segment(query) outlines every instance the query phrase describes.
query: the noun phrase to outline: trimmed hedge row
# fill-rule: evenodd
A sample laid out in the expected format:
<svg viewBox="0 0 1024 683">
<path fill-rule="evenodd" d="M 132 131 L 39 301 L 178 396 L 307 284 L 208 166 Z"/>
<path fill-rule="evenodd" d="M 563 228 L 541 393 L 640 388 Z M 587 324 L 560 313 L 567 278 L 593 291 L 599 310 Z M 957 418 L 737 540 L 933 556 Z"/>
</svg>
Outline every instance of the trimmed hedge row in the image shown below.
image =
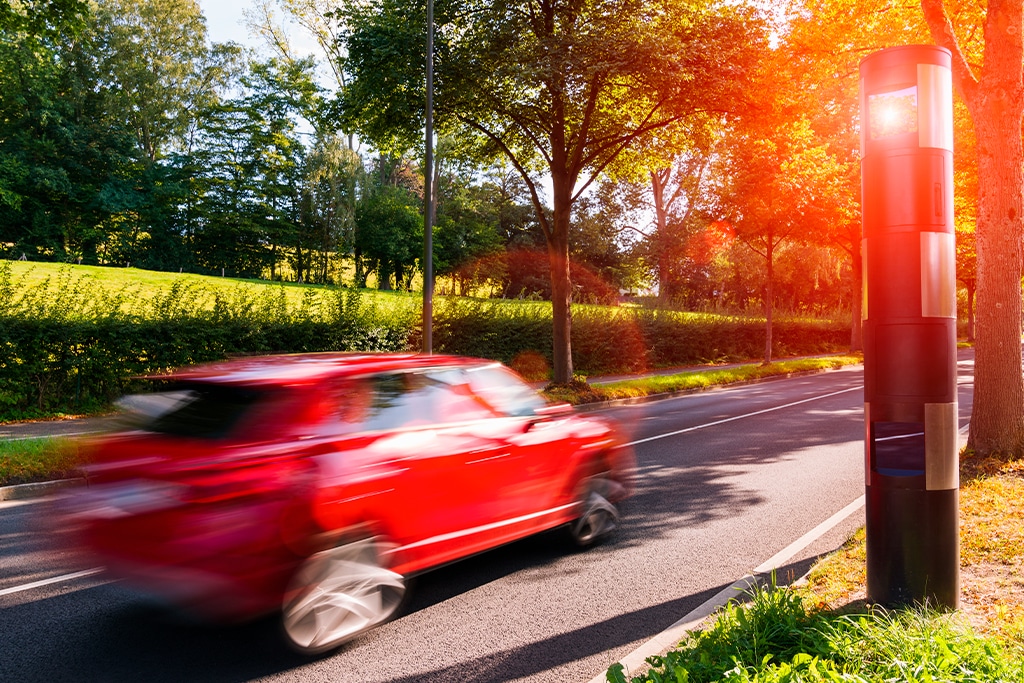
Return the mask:
<svg viewBox="0 0 1024 683">
<path fill-rule="evenodd" d="M 651 368 L 762 358 L 764 353 L 765 323 L 758 319 L 646 309 L 578 306 L 573 309 L 572 342 L 574 370 L 581 375 L 612 374 L 641 371 Z M 550 307 L 542 305 L 460 299 L 447 301 L 435 311 L 434 332 L 435 348 L 442 351 L 501 360 L 528 375 L 533 374 L 519 362 L 520 357 L 542 355 L 550 366 L 552 351 L 552 321 Z M 850 330 L 844 322 L 798 321 L 784 320 L 773 325 L 773 354 L 780 357 L 833 352 L 848 349 Z"/>
<path fill-rule="evenodd" d="M 418 348 L 419 315 L 408 307 L 383 308 L 358 291 L 309 289 L 300 304 L 289 303 L 281 286 L 242 290 L 230 295 L 205 291 L 196 284 L 178 283 L 155 298 L 143 300 L 131 292 L 107 293 L 82 279 L 64 275 L 31 287 L 11 279 L 10 270 L 0 266 L 0 420 L 98 410 L 122 394 L 138 390 L 137 376 L 163 372 L 171 368 L 243 354 L 337 350 L 392 351 Z M 573 331 L 574 366 L 579 374 L 620 373 L 654 367 L 759 357 L 763 352 L 764 326 L 762 321 L 651 310 L 580 306 L 574 308 Z M 551 361 L 552 327 L 550 307 L 541 303 L 441 298 L 435 311 L 434 342 L 435 351 L 497 359 L 514 366 L 532 379 L 543 379 Z M 849 331 L 841 324 L 782 322 L 775 325 L 775 348 L 778 355 L 799 355 L 838 350 L 845 346 Z"/>
<path fill-rule="evenodd" d="M 383 310 L 356 291 L 310 289 L 299 304 L 290 304 L 281 286 L 271 286 L 257 290 L 240 288 L 231 294 L 207 290 L 194 283 L 181 281 L 155 298 L 145 299 L 128 290 L 112 293 L 66 273 L 33 286 L 11 278 L 9 269 L 0 268 L 0 420 L 103 409 L 119 396 L 139 389 L 138 376 L 164 372 L 173 368 L 243 354 L 340 350 L 391 351 L 404 349 L 417 321 L 408 310 Z"/>
</svg>

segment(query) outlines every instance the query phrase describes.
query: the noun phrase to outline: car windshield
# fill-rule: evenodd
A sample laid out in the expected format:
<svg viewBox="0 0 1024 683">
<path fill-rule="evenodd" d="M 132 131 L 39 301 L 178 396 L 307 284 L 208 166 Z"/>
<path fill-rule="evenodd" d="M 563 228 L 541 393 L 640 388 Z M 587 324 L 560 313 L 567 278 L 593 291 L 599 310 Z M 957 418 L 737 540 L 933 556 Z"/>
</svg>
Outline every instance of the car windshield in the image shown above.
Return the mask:
<svg viewBox="0 0 1024 683">
<path fill-rule="evenodd" d="M 211 439 L 225 437 L 238 422 L 242 416 L 253 408 L 263 396 L 262 392 L 246 388 L 209 385 L 195 385 L 180 389 L 168 393 L 175 399 L 170 408 L 146 422 L 142 429 L 172 435 Z"/>
<path fill-rule="evenodd" d="M 531 387 L 512 372 L 500 365 L 495 364 L 470 368 L 467 374 L 470 384 L 474 391 L 498 412 L 509 416 L 532 416 L 540 409 L 547 405 L 546 401 Z"/>
</svg>

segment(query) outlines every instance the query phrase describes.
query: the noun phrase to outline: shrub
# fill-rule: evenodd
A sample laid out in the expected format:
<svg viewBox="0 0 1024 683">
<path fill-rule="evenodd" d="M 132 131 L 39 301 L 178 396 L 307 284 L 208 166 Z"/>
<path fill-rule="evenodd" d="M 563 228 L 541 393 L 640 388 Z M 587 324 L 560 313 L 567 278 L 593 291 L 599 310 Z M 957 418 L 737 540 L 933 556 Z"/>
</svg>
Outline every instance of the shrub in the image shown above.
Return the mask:
<svg viewBox="0 0 1024 683">
<path fill-rule="evenodd" d="M 0 267 L 0 419 L 16 419 L 48 414 L 83 412 L 103 408 L 120 395 L 136 388 L 136 376 L 162 373 L 172 368 L 244 354 L 337 350 L 374 351 L 404 350 L 416 320 L 406 313 L 386 310 L 365 301 L 359 292 L 347 290 L 309 290 L 299 306 L 289 304 L 280 285 L 254 290 L 240 288 L 232 292 L 207 291 L 192 283 L 178 282 L 161 294 L 142 301 L 128 286 L 113 295 L 66 270 L 35 285 L 13 279 L 9 265 Z"/>
<path fill-rule="evenodd" d="M 186 277 L 161 288 L 145 290 L 129 281 L 118 289 L 103 288 L 68 265 L 44 278 L 13 277 L 10 263 L 0 264 L 0 420 L 97 410 L 137 386 L 133 377 L 164 372 L 176 367 L 243 354 L 327 351 L 392 351 L 418 348 L 418 310 L 396 295 L 386 299 L 343 288 L 289 289 L 282 285 L 212 287 Z M 573 307 L 573 369 L 581 375 L 636 372 L 651 368 L 757 358 L 763 353 L 764 323 L 759 319 L 630 308 L 578 305 Z M 552 360 L 552 314 L 549 302 L 440 298 L 433 319 L 435 351 L 494 359 L 521 369 L 530 379 L 545 379 Z M 775 325 L 775 352 L 779 355 L 801 355 L 839 350 L 849 335 L 843 323 L 784 321 Z"/>
</svg>

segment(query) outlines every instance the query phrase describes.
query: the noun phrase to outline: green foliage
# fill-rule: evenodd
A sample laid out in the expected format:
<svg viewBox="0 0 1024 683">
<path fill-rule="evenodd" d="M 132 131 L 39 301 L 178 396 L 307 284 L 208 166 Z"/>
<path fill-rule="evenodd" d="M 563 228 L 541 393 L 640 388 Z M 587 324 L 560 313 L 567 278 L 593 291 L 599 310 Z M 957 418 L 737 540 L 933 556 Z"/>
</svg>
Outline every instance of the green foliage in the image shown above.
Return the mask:
<svg viewBox="0 0 1024 683">
<path fill-rule="evenodd" d="M 9 263 L 0 268 L 0 420 L 56 413 L 83 412 L 98 409 L 136 386 L 134 377 L 162 372 L 172 368 L 241 354 L 338 350 L 384 351 L 404 349 L 415 323 L 409 309 L 384 310 L 354 290 L 308 290 L 299 305 L 291 302 L 280 285 L 263 289 L 205 290 L 201 285 L 182 280 L 163 292 L 142 297 L 138 289 L 127 286 L 119 290 L 107 290 L 67 269 L 30 286 L 25 276 L 13 279 Z"/>
<path fill-rule="evenodd" d="M 749 605 L 732 602 L 723 609 L 712 626 L 692 634 L 667 655 L 647 658 L 651 670 L 628 679 L 621 665 L 612 666 L 606 677 L 612 683 L 714 682 L 747 683 L 790 683 L 820 681 L 868 682 L 873 681 L 933 682 L 938 681 L 1024 681 L 1024 661 L 994 640 L 980 637 L 952 616 L 921 609 L 888 612 L 879 608 L 862 615 L 843 615 L 809 610 L 799 593 L 789 588 L 775 589 L 754 588 Z"/>
<path fill-rule="evenodd" d="M 377 188 L 357 212 L 355 220 L 356 233 L 355 244 L 373 270 L 377 271 L 380 289 L 390 289 L 393 276 L 396 287 L 401 288 L 407 276 L 411 277 L 411 269 L 422 252 L 424 222 L 418 207 L 421 201 L 405 188 L 385 185 Z"/>
<path fill-rule="evenodd" d="M 220 285 L 223 280 L 101 268 L 38 266 L 28 268 L 6 262 L 0 266 L 0 419 L 94 410 L 134 387 L 132 377 L 238 354 L 335 350 L 399 350 L 416 346 L 419 308 L 401 295 L 379 295 L 342 288 L 329 289 L 268 284 Z M 579 371 L 589 375 L 757 357 L 764 340 L 761 320 L 598 306 L 577 306 L 573 326 L 575 363 Z M 551 304 L 543 302 L 482 300 L 448 297 L 437 299 L 434 322 L 435 351 L 495 359 L 514 366 L 523 358 L 531 358 L 531 377 L 539 379 L 541 361 L 551 364 L 552 346 Z M 776 334 L 780 354 L 801 355 L 836 350 L 846 342 L 844 324 L 792 321 L 778 324 L 785 332 Z"/>
<path fill-rule="evenodd" d="M 70 440 L 57 438 L 41 438 L 0 442 L 0 485 L 4 486 L 41 481 L 49 481 L 71 477 L 79 464 L 79 453 L 76 443 Z"/>
</svg>

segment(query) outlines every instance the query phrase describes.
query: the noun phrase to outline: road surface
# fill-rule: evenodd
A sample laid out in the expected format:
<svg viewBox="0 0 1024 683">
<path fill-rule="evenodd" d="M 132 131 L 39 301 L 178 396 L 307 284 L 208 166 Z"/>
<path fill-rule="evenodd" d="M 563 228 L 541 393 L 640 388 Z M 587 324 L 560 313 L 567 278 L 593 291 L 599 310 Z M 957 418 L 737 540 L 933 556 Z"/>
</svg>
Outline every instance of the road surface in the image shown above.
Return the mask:
<svg viewBox="0 0 1024 683">
<path fill-rule="evenodd" d="M 71 574 L 89 568 L 32 530 L 46 508 L 46 502 L 0 503 L 0 681 L 350 681 L 354 683 L 457 681 L 461 683 L 587 681 L 864 494 L 862 368 L 852 367 L 822 374 L 720 389 L 655 402 L 605 409 L 627 427 L 641 465 L 639 490 L 625 508 L 624 526 L 610 542 L 584 552 L 569 550 L 557 534 L 548 534 L 492 551 L 418 578 L 413 600 L 402 617 L 324 657 L 305 660 L 282 647 L 273 620 L 229 628 L 194 624 L 175 619 L 118 584 L 93 574 Z M 834 549 L 864 520 L 861 510 L 777 569 L 780 583 L 802 576 L 816 556 Z M 960 424 L 970 415 L 973 364 L 969 352 L 961 352 Z"/>
</svg>

